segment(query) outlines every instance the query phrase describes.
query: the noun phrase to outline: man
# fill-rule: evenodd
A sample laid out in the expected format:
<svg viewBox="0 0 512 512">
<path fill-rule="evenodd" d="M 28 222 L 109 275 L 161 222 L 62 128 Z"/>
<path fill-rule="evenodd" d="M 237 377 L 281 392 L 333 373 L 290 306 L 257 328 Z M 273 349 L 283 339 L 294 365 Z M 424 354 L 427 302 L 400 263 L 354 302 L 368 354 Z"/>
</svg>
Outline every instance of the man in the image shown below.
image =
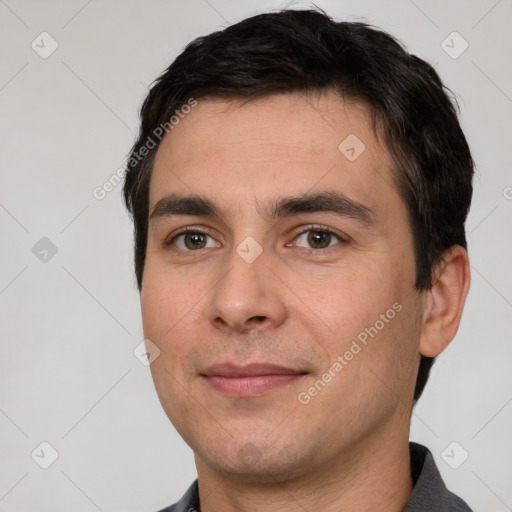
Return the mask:
<svg viewBox="0 0 512 512">
<path fill-rule="evenodd" d="M 470 281 L 464 225 L 471 201 L 473 162 L 453 105 L 433 67 L 407 52 L 390 36 L 361 23 L 336 23 L 321 11 L 285 11 L 256 16 L 191 43 L 153 85 L 141 109 L 141 131 L 129 157 L 124 194 L 135 225 L 135 262 L 147 351 L 159 354 L 150 367 L 161 405 L 180 434 L 194 451 L 198 478 L 179 502 L 165 511 L 426 511 L 467 511 L 471 508 L 446 489 L 429 450 L 408 440 L 412 407 L 421 394 L 432 363 L 456 335 Z"/>
</svg>

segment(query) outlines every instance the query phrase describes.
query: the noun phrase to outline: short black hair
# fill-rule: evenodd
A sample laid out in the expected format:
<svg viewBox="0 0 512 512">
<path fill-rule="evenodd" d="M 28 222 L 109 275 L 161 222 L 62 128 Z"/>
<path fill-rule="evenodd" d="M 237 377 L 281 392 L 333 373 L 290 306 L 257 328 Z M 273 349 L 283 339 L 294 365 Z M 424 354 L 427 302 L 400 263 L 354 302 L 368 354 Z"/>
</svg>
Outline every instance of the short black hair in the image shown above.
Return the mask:
<svg viewBox="0 0 512 512">
<path fill-rule="evenodd" d="M 135 272 L 139 290 L 141 289 L 146 253 L 149 207 L 149 185 L 154 158 L 161 139 L 154 140 L 156 127 L 169 127 L 171 117 L 193 98 L 217 97 L 240 98 L 246 101 L 279 93 L 327 91 L 334 90 L 344 97 L 364 102 L 368 107 L 394 161 L 394 182 L 407 207 L 413 235 L 416 276 L 415 288 L 420 291 L 432 288 L 434 272 L 445 250 L 456 244 L 467 249 L 465 223 L 471 202 L 474 165 L 467 142 L 458 120 L 456 101 L 431 65 L 409 52 L 392 36 L 367 24 L 358 22 L 336 22 L 324 12 L 319 10 L 285 10 L 256 15 L 224 29 L 194 40 L 154 82 L 142 106 L 140 131 L 129 155 L 124 186 L 125 203 L 134 220 L 135 252 Z M 414 395 L 415 401 L 419 398 L 427 381 L 434 358 L 421 357 Z M 153 143 L 148 150 L 150 138 Z"/>
</svg>

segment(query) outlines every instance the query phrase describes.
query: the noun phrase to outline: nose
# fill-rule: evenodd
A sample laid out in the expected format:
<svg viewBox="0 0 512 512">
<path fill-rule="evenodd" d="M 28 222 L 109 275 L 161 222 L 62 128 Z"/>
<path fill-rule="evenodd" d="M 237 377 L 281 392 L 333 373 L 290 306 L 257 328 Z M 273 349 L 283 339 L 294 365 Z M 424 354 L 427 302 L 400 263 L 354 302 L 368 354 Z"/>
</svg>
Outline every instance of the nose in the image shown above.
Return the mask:
<svg viewBox="0 0 512 512">
<path fill-rule="evenodd" d="M 226 333 L 238 333 L 245 334 L 254 329 L 260 331 L 277 327 L 284 322 L 286 315 L 286 309 L 283 299 L 283 287 L 270 268 L 270 262 L 265 250 L 255 261 L 249 262 L 245 261 L 234 249 L 220 270 L 221 276 L 211 295 L 208 310 L 209 321 L 217 328 Z"/>
</svg>

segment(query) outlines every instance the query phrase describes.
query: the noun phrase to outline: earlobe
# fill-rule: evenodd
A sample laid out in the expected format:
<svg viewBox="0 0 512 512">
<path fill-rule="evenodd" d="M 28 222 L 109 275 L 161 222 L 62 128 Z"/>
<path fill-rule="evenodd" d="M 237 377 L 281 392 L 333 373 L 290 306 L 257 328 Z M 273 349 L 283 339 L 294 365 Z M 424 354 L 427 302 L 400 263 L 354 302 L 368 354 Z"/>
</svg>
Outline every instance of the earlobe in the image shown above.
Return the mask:
<svg viewBox="0 0 512 512">
<path fill-rule="evenodd" d="M 427 296 L 425 302 L 422 331 L 418 349 L 421 355 L 428 357 L 434 357 L 440 354 L 453 339 L 458 329 L 468 291 L 470 286 L 470 266 L 467 252 L 463 247 L 456 245 L 446 250 L 438 267 L 432 288 L 426 292 Z"/>
</svg>

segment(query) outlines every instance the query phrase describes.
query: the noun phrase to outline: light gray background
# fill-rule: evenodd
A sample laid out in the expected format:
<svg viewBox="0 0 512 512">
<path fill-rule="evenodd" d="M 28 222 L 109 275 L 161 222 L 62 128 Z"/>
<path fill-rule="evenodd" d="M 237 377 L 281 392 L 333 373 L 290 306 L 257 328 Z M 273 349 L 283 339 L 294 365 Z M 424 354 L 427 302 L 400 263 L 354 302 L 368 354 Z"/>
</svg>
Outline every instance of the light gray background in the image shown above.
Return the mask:
<svg viewBox="0 0 512 512">
<path fill-rule="evenodd" d="M 0 511 L 154 511 L 176 500 L 196 476 L 191 452 L 176 433 L 159 405 L 149 372 L 131 353 L 143 339 L 138 298 L 133 278 L 131 225 L 120 200 L 121 185 L 99 201 L 91 193 L 121 167 L 138 128 L 137 112 L 151 82 L 191 39 L 253 14 L 287 5 L 276 1 L 192 0 L 180 1 L 44 1 L 0 0 L 0 46 L 1 162 L 0 207 L 1 236 L 0 297 L 2 339 L 0 365 Z M 410 50 L 434 64 L 448 86 L 460 97 L 462 121 L 478 167 L 473 204 L 467 225 L 472 267 L 472 285 L 458 336 L 437 362 L 425 393 L 413 415 L 411 438 L 429 446 L 449 487 L 468 501 L 475 511 L 512 511 L 510 424 L 512 420 L 511 334 L 512 291 L 511 280 L 512 242 L 510 226 L 512 207 L 510 134 L 512 103 L 510 0 L 452 1 L 330 1 L 316 3 L 337 19 L 368 21 L 398 36 Z M 43 440 L 51 444 L 60 456 L 47 470 L 40 468 L 30 456 Z M 30 47 L 43 30 L 49 32 L 60 47 L 45 60 Z M 456 30 L 470 46 L 457 60 L 449 56 L 440 44 Z M 470 455 L 458 469 L 452 469 L 440 454 L 454 440 Z M 59 251 L 46 262 L 39 261 L 31 249 L 42 237 L 49 237 Z M 50 455 L 42 449 L 39 460 Z"/>
</svg>

